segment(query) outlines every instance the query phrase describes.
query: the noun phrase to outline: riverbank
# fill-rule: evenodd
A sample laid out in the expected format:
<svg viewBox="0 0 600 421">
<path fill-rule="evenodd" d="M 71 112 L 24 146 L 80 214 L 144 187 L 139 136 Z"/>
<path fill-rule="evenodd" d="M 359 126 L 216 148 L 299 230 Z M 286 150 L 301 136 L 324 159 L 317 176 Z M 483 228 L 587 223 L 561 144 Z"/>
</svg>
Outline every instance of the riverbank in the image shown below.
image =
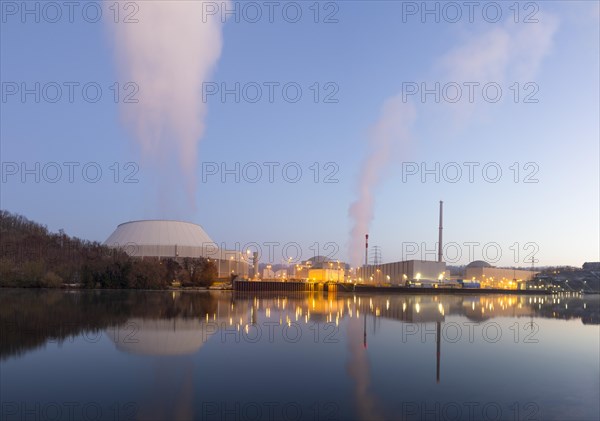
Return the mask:
<svg viewBox="0 0 600 421">
<path fill-rule="evenodd" d="M 380 293 L 411 294 L 467 294 L 471 295 L 484 294 L 500 294 L 523 295 L 529 295 L 533 294 L 538 295 L 551 295 L 553 291 L 545 290 L 525 290 L 507 289 L 475 288 L 421 288 L 394 286 L 386 287 L 381 287 L 366 285 L 351 285 L 354 287 L 345 289 L 344 291 L 351 292 Z"/>
</svg>

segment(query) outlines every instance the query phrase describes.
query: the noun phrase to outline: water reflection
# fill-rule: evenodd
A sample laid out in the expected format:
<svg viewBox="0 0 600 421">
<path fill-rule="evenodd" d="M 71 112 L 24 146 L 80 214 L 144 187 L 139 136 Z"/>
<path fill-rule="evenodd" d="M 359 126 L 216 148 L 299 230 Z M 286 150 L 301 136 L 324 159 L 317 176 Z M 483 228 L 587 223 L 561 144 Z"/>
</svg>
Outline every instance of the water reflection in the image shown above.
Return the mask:
<svg viewBox="0 0 600 421">
<path fill-rule="evenodd" d="M 48 340 L 61 342 L 85 332 L 92 337 L 103 329 L 119 350 L 136 354 L 171 355 L 194 353 L 219 329 L 232 329 L 249 334 L 250 326 L 255 325 L 259 318 L 290 326 L 294 323 L 305 325 L 322 323 L 339 325 L 341 319 L 367 317 L 389 319 L 412 323 L 443 323 L 447 316 L 462 316 L 475 322 L 484 322 L 498 317 L 572 319 L 579 320 L 584 324 L 600 324 L 600 299 L 596 296 L 589 296 L 572 293 L 538 296 L 480 295 L 353 295 L 342 293 L 305 293 L 265 296 L 257 296 L 224 292 L 189 292 L 79 291 L 67 292 L 51 290 L 5 290 L 0 297 L 0 357 L 4 359 L 43 346 Z M 366 327 L 364 343 L 366 349 Z"/>
<path fill-rule="evenodd" d="M 88 371 L 88 360 L 73 361 L 67 352 L 73 348 L 80 355 L 97 350 L 89 359 L 107 367 L 122 360 L 121 368 L 109 370 L 111 379 L 98 382 L 103 394 L 120 383 L 125 390 L 113 392 L 119 399 L 136 401 L 136 419 L 245 419 L 238 413 L 232 418 L 232 413 L 259 402 L 286 402 L 300 405 L 303 419 L 441 419 L 440 412 L 448 402 L 502 402 L 503 418 L 514 418 L 510 405 L 517 403 L 522 411 L 532 402 L 544 411 L 544 419 L 574 419 L 572 408 L 578 404 L 580 420 L 598 411 L 598 405 L 588 398 L 598 393 L 597 329 L 591 331 L 591 340 L 573 326 L 599 325 L 600 297 L 571 294 L 537 296 L 491 295 L 359 295 L 321 292 L 258 296 L 225 292 L 56 291 L 4 290 L 0 298 L 0 323 L 3 397 L 32 402 L 47 399 L 47 389 L 30 386 L 38 381 L 43 386 L 45 375 L 55 376 L 52 365 L 58 362 Z M 106 374 L 101 368 L 90 372 L 90 378 L 68 377 L 64 382 L 74 389 L 64 396 L 74 394 L 81 382 L 89 382 Z M 29 360 L 44 355 L 51 367 L 23 372 L 20 362 Z M 566 351 L 578 356 L 565 370 L 555 363 Z M 566 390 L 578 390 L 563 400 L 554 385 L 560 382 Z M 24 374 L 33 380 L 20 388 L 15 383 Z M 64 351 L 54 353 L 56 343 L 65 345 Z M 282 419 L 270 413 L 257 419 Z M 431 404 L 439 412 L 431 416 Z"/>
</svg>

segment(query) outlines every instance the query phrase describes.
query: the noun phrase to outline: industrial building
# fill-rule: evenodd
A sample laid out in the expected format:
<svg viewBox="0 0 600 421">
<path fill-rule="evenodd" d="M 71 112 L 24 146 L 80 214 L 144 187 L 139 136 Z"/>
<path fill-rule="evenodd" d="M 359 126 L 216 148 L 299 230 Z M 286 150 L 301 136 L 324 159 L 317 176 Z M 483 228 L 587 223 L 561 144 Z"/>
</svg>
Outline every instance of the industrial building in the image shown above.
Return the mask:
<svg viewBox="0 0 600 421">
<path fill-rule="evenodd" d="M 529 270 L 516 269 L 510 268 L 497 268 L 484 261 L 478 260 L 470 263 L 465 267 L 463 278 L 467 281 L 475 281 L 480 282 L 482 288 L 522 289 L 526 289 L 526 282 L 532 279 L 537 272 Z"/>
<path fill-rule="evenodd" d="M 371 283 L 379 285 L 384 284 L 396 285 L 419 284 L 429 284 L 442 282 L 446 277 L 446 262 L 415 260 L 409 260 L 375 265 L 367 265 L 357 269 L 356 274 L 356 280 L 360 283 Z"/>
<path fill-rule="evenodd" d="M 251 257 L 239 251 L 220 249 L 217 244 L 211 239 L 201 226 L 193 223 L 169 220 L 139 220 L 120 224 L 104 243 L 107 246 L 121 249 L 133 257 L 183 260 L 185 258 L 197 258 L 204 257 L 216 263 L 219 278 L 228 278 L 233 274 L 248 278 Z"/>
<path fill-rule="evenodd" d="M 354 280 L 360 283 L 369 283 L 379 285 L 428 285 L 442 283 L 446 278 L 446 264 L 443 260 L 442 251 L 442 236 L 443 228 L 442 224 L 443 216 L 443 202 L 439 201 L 438 256 L 437 261 L 414 260 L 400 261 L 382 264 L 375 264 L 371 265 L 367 264 L 368 248 L 368 240 L 369 236 L 365 234 L 365 265 L 357 269 L 355 273 Z"/>
<path fill-rule="evenodd" d="M 346 263 L 336 260 L 332 260 L 324 256 L 319 255 L 295 265 L 294 268 L 293 279 L 306 280 L 313 282 L 345 282 L 346 267 L 347 267 Z"/>
</svg>

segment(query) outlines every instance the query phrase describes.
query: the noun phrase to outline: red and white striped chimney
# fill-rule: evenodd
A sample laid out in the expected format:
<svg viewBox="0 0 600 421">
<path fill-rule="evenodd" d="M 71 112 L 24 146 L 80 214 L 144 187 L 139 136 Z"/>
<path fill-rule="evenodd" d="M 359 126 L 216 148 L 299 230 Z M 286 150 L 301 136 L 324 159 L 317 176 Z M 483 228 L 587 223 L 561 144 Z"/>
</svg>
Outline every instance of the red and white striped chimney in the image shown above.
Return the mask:
<svg viewBox="0 0 600 421">
<path fill-rule="evenodd" d="M 369 236 L 367 233 L 365 236 L 365 267 L 368 263 L 368 240 Z"/>
</svg>

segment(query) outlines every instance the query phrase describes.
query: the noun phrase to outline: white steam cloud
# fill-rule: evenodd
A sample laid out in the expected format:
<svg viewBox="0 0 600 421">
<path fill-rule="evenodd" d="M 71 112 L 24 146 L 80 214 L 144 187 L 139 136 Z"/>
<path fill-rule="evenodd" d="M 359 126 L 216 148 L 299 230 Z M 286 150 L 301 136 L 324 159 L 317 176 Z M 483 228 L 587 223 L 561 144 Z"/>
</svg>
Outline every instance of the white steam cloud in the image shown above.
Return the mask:
<svg viewBox="0 0 600 421">
<path fill-rule="evenodd" d="M 368 231 L 369 226 L 373 218 L 374 198 L 374 189 L 379 182 L 393 151 L 398 146 L 402 147 L 408 144 L 410 139 L 410 128 L 416 116 L 416 112 L 412 104 L 402 102 L 402 97 L 398 96 L 387 101 L 383 106 L 379 120 L 374 126 L 369 137 L 369 153 L 361 169 L 358 190 L 358 198 L 350 205 L 349 214 L 355 223 L 351 231 L 350 252 L 350 262 L 353 267 L 361 266 L 364 249 L 364 236 Z"/>
<path fill-rule="evenodd" d="M 202 101 L 201 91 L 202 85 L 210 75 L 221 53 L 222 45 L 222 25 L 218 16 L 203 16 L 202 2 L 192 1 L 163 1 L 143 1 L 134 17 L 139 22 L 111 24 L 118 56 L 121 77 L 136 84 L 139 88 L 137 104 L 123 104 L 122 109 L 125 120 L 132 130 L 145 158 L 158 168 L 160 177 L 173 178 L 171 161 L 176 162 L 175 169 L 183 178 L 183 183 L 191 205 L 195 203 L 197 153 L 199 141 L 205 130 L 206 105 Z"/>
</svg>

